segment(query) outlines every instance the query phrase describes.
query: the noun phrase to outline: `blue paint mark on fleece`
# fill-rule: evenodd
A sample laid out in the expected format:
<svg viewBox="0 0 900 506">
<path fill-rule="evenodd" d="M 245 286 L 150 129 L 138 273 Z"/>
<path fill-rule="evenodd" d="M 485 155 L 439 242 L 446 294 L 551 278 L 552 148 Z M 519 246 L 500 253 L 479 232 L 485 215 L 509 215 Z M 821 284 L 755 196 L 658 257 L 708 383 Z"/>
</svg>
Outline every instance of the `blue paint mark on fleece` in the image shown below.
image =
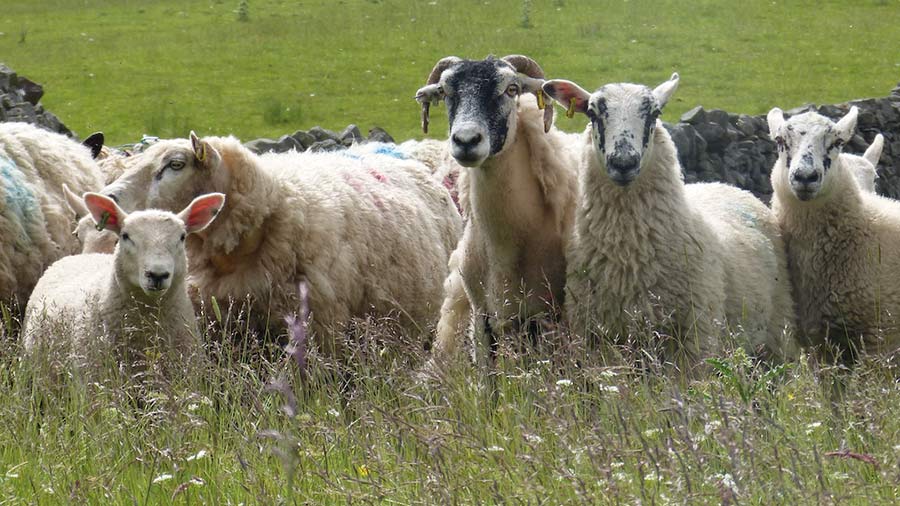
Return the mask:
<svg viewBox="0 0 900 506">
<path fill-rule="evenodd" d="M 17 219 L 15 221 L 20 225 L 20 235 L 22 239 L 30 239 L 27 232 L 31 227 L 27 226 L 28 222 L 37 221 L 43 219 L 35 196 L 28 184 L 24 173 L 17 167 L 13 161 L 4 155 L 0 155 L 0 185 L 3 189 L 5 209 L 1 210 L 10 218 L 13 218 L 6 213 L 12 212 Z"/>
<path fill-rule="evenodd" d="M 410 158 L 409 155 L 399 148 L 397 144 L 389 143 L 375 142 L 362 144 L 355 146 L 349 151 L 342 152 L 347 156 L 354 158 L 359 158 L 363 156 L 373 155 L 382 155 L 405 160 Z"/>
</svg>

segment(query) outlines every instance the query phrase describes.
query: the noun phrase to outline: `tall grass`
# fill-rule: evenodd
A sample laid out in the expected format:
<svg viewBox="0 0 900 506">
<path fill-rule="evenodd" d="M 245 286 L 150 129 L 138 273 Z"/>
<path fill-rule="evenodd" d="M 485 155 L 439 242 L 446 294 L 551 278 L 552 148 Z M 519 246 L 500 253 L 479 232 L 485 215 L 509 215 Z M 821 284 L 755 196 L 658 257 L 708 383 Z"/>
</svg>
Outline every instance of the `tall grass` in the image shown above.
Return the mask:
<svg viewBox="0 0 900 506">
<path fill-rule="evenodd" d="M 335 362 L 309 349 L 305 373 L 274 344 L 258 344 L 239 319 L 209 326 L 207 332 L 209 364 L 174 376 L 150 371 L 139 379 L 123 376 L 113 364 L 95 380 L 46 383 L 34 362 L 23 359 L 15 339 L 4 339 L 0 367 L 0 484 L 0 503 L 201 503 L 205 504 L 348 503 L 445 504 L 495 503 L 674 504 L 892 504 L 900 500 L 900 390 L 895 363 L 868 359 L 852 370 L 816 364 L 805 358 L 774 373 L 739 350 L 716 358 L 710 373 L 686 375 L 631 369 L 628 361 L 604 360 L 595 349 L 565 334 L 548 330 L 535 345 L 520 336 L 503 339 L 491 374 L 457 363 L 425 380 L 417 371 L 423 360 L 421 343 L 394 334 L 378 322 L 359 322 L 348 361 Z"/>
</svg>

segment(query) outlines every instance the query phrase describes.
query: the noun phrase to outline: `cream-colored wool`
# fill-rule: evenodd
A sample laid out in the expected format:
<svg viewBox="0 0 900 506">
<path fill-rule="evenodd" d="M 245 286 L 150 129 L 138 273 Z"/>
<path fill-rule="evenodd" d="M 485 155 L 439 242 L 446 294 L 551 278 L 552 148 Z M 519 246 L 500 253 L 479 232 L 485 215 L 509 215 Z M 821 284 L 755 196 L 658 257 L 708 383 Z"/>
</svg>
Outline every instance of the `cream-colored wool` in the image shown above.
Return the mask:
<svg viewBox="0 0 900 506">
<path fill-rule="evenodd" d="M 78 252 L 80 245 L 72 234 L 74 219 L 66 204 L 63 183 L 78 193 L 99 189 L 103 184 L 103 177 L 88 148 L 62 135 L 46 131 L 30 124 L 10 122 L 0 124 L 0 238 L 0 300 L 7 302 L 15 299 L 24 304 L 43 271 L 60 257 Z"/>
<path fill-rule="evenodd" d="M 883 134 L 878 134 L 862 156 L 858 155 L 843 153 L 839 154 L 843 164 L 854 175 L 861 190 L 871 193 L 875 193 L 875 182 L 878 176 L 876 171 L 883 147 L 884 139 Z"/>
<path fill-rule="evenodd" d="M 581 335 L 600 334 L 620 340 L 645 323 L 677 339 L 668 344 L 672 357 L 689 364 L 721 350 L 723 329 L 741 332 L 749 348 L 780 361 L 797 355 L 796 342 L 784 337 L 784 329 L 793 325 L 792 304 L 783 245 L 772 212 L 749 192 L 719 183 L 685 185 L 674 144 L 660 121 L 648 115 L 662 108 L 677 85 L 677 76 L 654 90 L 631 84 L 612 84 L 590 94 L 568 81 L 547 81 L 544 90 L 565 104 L 575 99 L 580 111 L 603 116 L 605 137 L 590 125 L 583 134 L 579 170 L 579 191 L 574 230 L 568 249 L 566 311 L 571 327 Z M 607 157 L 619 156 L 619 151 L 635 153 L 629 161 L 638 172 L 625 184 L 615 182 L 609 172 Z M 655 124 L 645 144 L 641 147 L 641 130 Z M 605 155 L 597 149 L 598 142 L 606 149 Z"/>
<path fill-rule="evenodd" d="M 545 134 L 543 114 L 531 94 L 519 97 L 516 129 L 510 131 L 505 149 L 484 161 L 479 167 L 461 168 L 458 182 L 460 207 L 467 220 L 463 237 L 450 259 L 450 274 L 444 285 L 445 297 L 435 340 L 434 357 L 442 361 L 457 356 L 473 315 L 487 317 L 493 331 L 500 332 L 509 325 L 550 313 L 562 304 L 565 281 L 565 245 L 572 228 L 576 190 L 574 137 L 553 128 Z M 477 340 L 484 330 L 482 320 L 477 318 L 474 325 Z"/>
<path fill-rule="evenodd" d="M 834 139 L 849 140 L 855 128 L 857 114 L 854 107 L 837 125 L 821 115 L 812 113 L 796 116 L 785 122 L 781 111 L 777 108 L 769 113 L 770 132 L 783 145 L 771 175 L 773 190 L 772 208 L 782 229 L 787 249 L 800 331 L 808 344 L 837 346 L 839 355 L 849 359 L 861 344 L 864 350 L 874 353 L 896 351 L 900 342 L 900 330 L 897 319 L 900 314 L 900 282 L 895 278 L 900 271 L 900 202 L 860 190 L 856 174 L 848 167 Z M 818 170 L 821 186 L 814 198 L 800 200 L 792 188 L 791 173 L 798 170 Z M 831 160 L 829 169 L 824 169 L 825 157 Z M 830 152 L 824 153 L 826 146 L 836 146 Z"/>
<path fill-rule="evenodd" d="M 342 329 L 353 318 L 394 316 L 419 333 L 437 318 L 441 297 L 441 283 L 447 273 L 447 260 L 461 233 L 461 219 L 449 196 L 422 163 L 381 155 L 350 152 L 253 154 L 234 138 L 211 137 L 202 139 L 160 141 L 142 153 L 142 163 L 129 169 L 113 186 L 130 196 L 145 183 L 146 206 L 175 209 L 196 194 L 218 190 L 228 196 L 222 215 L 203 235 L 188 239 L 190 281 L 205 301 L 215 297 L 221 305 L 230 299 L 242 301 L 249 295 L 258 321 L 267 321 L 276 329 L 283 329 L 283 317 L 298 311 L 298 282 L 308 280 L 312 328 L 325 352 L 338 353 L 334 331 Z"/>
<path fill-rule="evenodd" d="M 93 217 L 102 220 L 103 212 L 109 212 L 105 225 L 123 238 L 113 254 L 84 254 L 65 257 L 51 265 L 37 283 L 26 308 L 23 334 L 25 349 L 30 352 L 39 349 L 67 355 L 78 365 L 91 362 L 90 352 L 114 348 L 132 360 L 138 360 L 148 346 L 159 345 L 161 351 L 189 355 L 199 351 L 199 332 L 185 283 L 187 263 L 184 242 L 186 234 L 202 230 L 221 208 L 223 195 L 201 196 L 179 215 L 157 210 L 149 210 L 126 214 L 109 199 L 96 194 L 86 194 L 85 199 L 94 199 Z"/>
</svg>

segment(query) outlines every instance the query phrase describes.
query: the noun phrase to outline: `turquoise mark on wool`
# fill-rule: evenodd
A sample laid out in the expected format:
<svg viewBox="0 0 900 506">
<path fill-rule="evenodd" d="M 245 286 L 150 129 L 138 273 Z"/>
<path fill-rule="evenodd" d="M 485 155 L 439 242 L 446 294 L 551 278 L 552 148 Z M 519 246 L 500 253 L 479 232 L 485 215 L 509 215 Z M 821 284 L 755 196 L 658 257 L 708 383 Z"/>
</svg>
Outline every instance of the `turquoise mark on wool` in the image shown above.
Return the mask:
<svg viewBox="0 0 900 506">
<path fill-rule="evenodd" d="M 408 159 L 409 157 L 406 153 L 399 149 L 396 144 L 383 143 L 379 143 L 374 145 L 373 153 L 382 155 L 389 156 L 399 159 Z"/>
<path fill-rule="evenodd" d="M 13 213 L 17 218 L 17 222 L 20 226 L 20 234 L 24 239 L 28 239 L 27 229 L 31 228 L 25 225 L 30 221 L 37 221 L 41 219 L 41 215 L 35 195 L 28 184 L 25 175 L 16 165 L 13 161 L 4 155 L 0 155 L 0 184 L 3 188 L 5 209 L 2 210 L 4 214 Z"/>
</svg>

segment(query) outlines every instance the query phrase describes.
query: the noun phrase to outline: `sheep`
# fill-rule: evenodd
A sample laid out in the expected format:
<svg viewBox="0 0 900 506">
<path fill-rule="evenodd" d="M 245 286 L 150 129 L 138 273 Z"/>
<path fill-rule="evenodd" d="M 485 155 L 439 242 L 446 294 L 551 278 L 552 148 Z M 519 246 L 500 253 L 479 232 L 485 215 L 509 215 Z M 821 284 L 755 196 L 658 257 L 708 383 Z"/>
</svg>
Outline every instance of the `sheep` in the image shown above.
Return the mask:
<svg viewBox="0 0 900 506">
<path fill-rule="evenodd" d="M 74 223 L 66 205 L 62 184 L 79 193 L 103 187 L 103 177 L 88 149 L 63 135 L 47 131 L 27 123 L 0 123 L 0 235 L 3 239 L 0 243 L 0 300 L 24 304 L 44 269 L 60 257 L 78 252 L 80 246 L 70 233 Z"/>
<path fill-rule="evenodd" d="M 189 239 L 190 279 L 203 301 L 250 298 L 259 322 L 275 322 L 270 330 L 283 331 L 282 317 L 297 311 L 298 281 L 307 280 L 312 318 L 310 327 L 324 353 L 340 358 L 344 351 L 341 335 L 353 318 L 394 316 L 403 329 L 421 332 L 436 319 L 441 297 L 441 283 L 447 272 L 447 259 L 461 232 L 461 219 L 447 192 L 421 163 L 392 156 L 354 151 L 330 153 L 269 153 L 256 156 L 233 137 L 198 138 L 192 133 L 191 138 L 159 141 L 139 156 L 141 161 L 103 191 L 125 202 L 145 197 L 145 206 L 174 209 L 199 192 L 220 191 L 229 196 L 222 216 L 203 234 Z"/>
<path fill-rule="evenodd" d="M 675 146 L 658 117 L 679 84 L 678 73 L 654 89 L 630 83 L 607 84 L 591 94 L 568 80 L 550 80 L 543 84 L 543 91 L 568 109 L 586 115 L 591 121 L 582 136 L 579 169 L 579 191 L 574 230 L 566 255 L 568 259 L 566 313 L 571 328 L 578 334 L 623 339 L 644 337 L 627 335 L 637 316 L 662 333 L 675 338 L 663 343 L 664 358 L 684 367 L 721 350 L 721 325 L 742 326 L 750 348 L 777 361 L 795 357 L 797 344 L 783 334 L 793 323 L 792 302 L 782 241 L 772 212 L 750 193 L 721 183 L 684 184 Z"/>
<path fill-rule="evenodd" d="M 799 331 L 806 344 L 819 347 L 827 358 L 851 363 L 861 351 L 874 353 L 896 350 L 900 341 L 896 315 L 900 315 L 900 284 L 896 278 L 900 269 L 900 202 L 861 190 L 852 167 L 841 153 L 842 146 L 850 140 L 855 130 L 858 112 L 857 107 L 851 107 L 847 114 L 836 123 L 816 113 L 804 113 L 785 120 L 782 110 L 774 107 L 767 116 L 771 136 L 778 146 L 778 157 L 771 174 L 773 190 L 772 208 L 784 235 L 797 309 Z"/>
<path fill-rule="evenodd" d="M 845 153 L 841 153 L 842 163 L 849 168 L 856 177 L 857 182 L 861 190 L 871 193 L 875 193 L 875 182 L 878 176 L 876 170 L 881 154 L 883 148 L 884 138 L 882 134 L 877 134 L 871 145 L 866 150 L 862 156 Z"/>
<path fill-rule="evenodd" d="M 575 159 L 573 136 L 553 128 L 553 107 L 544 107 L 541 89 L 544 73 L 535 60 L 518 54 L 498 59 L 490 56 L 483 60 L 463 60 L 453 56 L 441 59 L 433 68 L 424 87 L 417 91 L 416 99 L 422 106 L 422 128 L 427 133 L 430 105 L 443 100 L 447 104 L 450 132 L 447 150 L 461 169 L 458 181 L 460 207 L 467 218 L 463 237 L 450 259 L 450 273 L 445 283 L 445 295 L 430 362 L 436 366 L 458 356 L 462 341 L 470 326 L 474 332 L 476 359 L 483 363 L 493 339 L 500 333 L 533 325 L 548 316 L 554 318 L 563 301 L 565 277 L 564 247 L 574 219 Z"/>
<path fill-rule="evenodd" d="M 159 345 L 161 351 L 173 351 L 186 358 L 199 351 L 199 332 L 185 282 L 186 266 L 185 243 L 186 235 L 201 232 L 210 224 L 224 204 L 225 196 L 219 193 L 196 197 L 180 214 L 157 210 L 146 210 L 127 214 L 111 198 L 95 193 L 85 193 L 84 202 L 96 223 L 117 234 L 120 240 L 114 254 L 84 254 L 65 257 L 52 264 L 38 282 L 27 304 L 23 331 L 25 351 L 32 355 L 37 349 L 66 353 L 78 366 L 91 363 L 90 353 L 115 350 L 128 366 L 141 359 L 147 348 Z"/>
</svg>

